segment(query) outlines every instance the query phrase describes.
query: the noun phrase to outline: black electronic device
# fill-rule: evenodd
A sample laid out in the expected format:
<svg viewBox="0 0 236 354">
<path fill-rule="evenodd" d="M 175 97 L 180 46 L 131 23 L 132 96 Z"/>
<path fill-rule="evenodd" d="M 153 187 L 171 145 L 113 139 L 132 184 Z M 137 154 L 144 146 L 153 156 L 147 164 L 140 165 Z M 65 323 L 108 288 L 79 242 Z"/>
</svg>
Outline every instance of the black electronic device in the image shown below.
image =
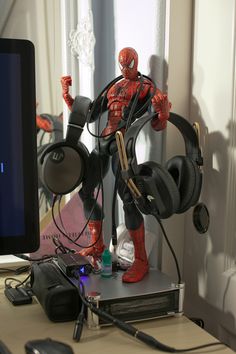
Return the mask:
<svg viewBox="0 0 236 354">
<path fill-rule="evenodd" d="M 92 270 L 92 266 L 88 261 L 86 257 L 84 257 L 77 253 L 67 253 L 65 254 L 58 254 L 57 260 L 58 264 L 58 265 L 67 276 L 72 276 L 73 271 L 78 272 L 79 275 L 86 275 L 90 274 Z"/>
<path fill-rule="evenodd" d="M 12 353 L 4 343 L 0 340 L 0 353 L 3 354 L 12 354 Z"/>
<path fill-rule="evenodd" d="M 54 340 L 50 338 L 45 338 L 47 339 L 39 339 L 28 341 L 25 345 L 26 354 L 72 354 L 74 353 L 72 349 L 68 344 L 60 342 L 61 341 Z"/>
<path fill-rule="evenodd" d="M 62 322 L 74 320 L 76 319 L 78 315 L 81 308 L 81 301 L 80 303 L 78 292 L 75 286 L 69 282 L 68 278 L 64 275 L 58 266 L 53 263 L 49 262 L 44 262 L 42 263 L 33 263 L 31 271 L 31 286 L 33 293 L 43 308 L 49 319 L 54 322 Z"/>
<path fill-rule="evenodd" d="M 30 41 L 17 39 L 6 39 L 0 38 L 0 75 L 1 79 L 0 92 L 0 114 L 1 118 L 0 141 L 0 254 L 5 254 L 26 253 L 36 251 L 39 246 L 39 215 L 38 192 L 37 159 L 36 103 L 35 92 L 35 69 L 34 46 Z"/>
<path fill-rule="evenodd" d="M 23 305 L 32 303 L 32 296 L 28 293 L 24 287 L 16 287 L 14 288 L 10 287 L 6 287 L 4 291 L 5 296 L 6 296 L 11 303 L 16 306 L 19 305 Z"/>
<path fill-rule="evenodd" d="M 72 106 L 72 112 L 70 113 L 65 140 L 46 145 L 40 149 L 38 156 L 38 161 L 39 177 L 42 184 L 51 192 L 57 195 L 63 195 L 72 192 L 82 181 L 86 176 L 89 153 L 85 145 L 79 141 L 90 108 L 91 102 L 89 98 L 77 95 Z"/>
<path fill-rule="evenodd" d="M 178 155 L 173 157 L 166 162 L 164 166 L 153 161 L 148 161 L 138 165 L 135 149 L 137 138 L 141 130 L 153 117 L 153 115 L 143 117 L 136 121 L 128 130 L 124 138 L 125 149 L 127 157 L 128 167 L 128 171 L 122 171 L 122 175 L 125 181 L 132 179 L 139 194 L 135 200 L 141 212 L 145 214 L 152 214 L 162 219 L 168 218 L 175 213 L 179 214 L 184 212 L 197 203 L 200 195 L 202 183 L 202 175 L 200 167 L 204 164 L 199 145 L 197 132 L 194 128 L 187 120 L 175 113 L 171 113 L 168 121 L 174 125 L 179 131 L 183 137 L 185 144 L 186 155 L 182 156 Z"/>
</svg>

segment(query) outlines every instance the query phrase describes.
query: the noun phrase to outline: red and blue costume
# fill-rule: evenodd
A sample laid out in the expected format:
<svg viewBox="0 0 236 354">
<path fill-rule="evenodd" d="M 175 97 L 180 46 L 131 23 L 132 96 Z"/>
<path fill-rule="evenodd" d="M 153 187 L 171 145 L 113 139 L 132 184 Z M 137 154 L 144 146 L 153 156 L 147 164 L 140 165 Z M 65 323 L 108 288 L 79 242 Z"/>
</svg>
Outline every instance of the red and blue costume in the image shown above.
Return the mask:
<svg viewBox="0 0 236 354">
<path fill-rule="evenodd" d="M 90 121 L 95 121 L 99 116 L 99 112 L 104 111 L 108 111 L 107 125 L 102 132 L 99 145 L 90 153 L 89 160 L 89 169 L 86 180 L 82 183 L 82 187 L 79 192 L 80 197 L 83 203 L 85 216 L 89 220 L 88 225 L 91 236 L 91 242 L 96 244 L 92 247 L 82 250 L 80 253 L 85 256 L 100 257 L 105 248 L 102 235 L 102 225 L 104 217 L 101 207 L 94 198 L 94 191 L 108 171 L 110 158 L 112 161 L 112 169 L 115 176 L 119 162 L 115 138 L 115 132 L 120 129 L 125 135 L 125 123 L 131 109 L 134 98 L 138 91 L 137 104 L 138 109 L 143 106 L 148 99 L 156 114 L 151 123 L 154 130 L 158 131 L 165 129 L 169 116 L 170 104 L 166 95 L 156 88 L 152 81 L 145 77 L 141 82 L 138 70 L 138 56 L 136 51 L 132 48 L 128 47 L 121 50 L 118 59 L 122 75 L 122 79 L 114 83 L 103 95 L 96 103 L 97 106 L 93 111 Z M 125 218 L 125 224 L 134 245 L 134 261 L 132 265 L 123 275 L 122 281 L 126 282 L 137 282 L 141 280 L 148 271 L 149 267 L 145 247 L 145 233 L 143 217 L 141 213 L 136 206 L 130 191 L 121 177 L 118 181 L 118 193 L 123 203 L 123 207 Z M 69 92 L 69 87 L 72 83 L 71 76 L 66 76 L 61 79 L 63 93 L 63 97 L 70 111 L 74 101 Z"/>
</svg>

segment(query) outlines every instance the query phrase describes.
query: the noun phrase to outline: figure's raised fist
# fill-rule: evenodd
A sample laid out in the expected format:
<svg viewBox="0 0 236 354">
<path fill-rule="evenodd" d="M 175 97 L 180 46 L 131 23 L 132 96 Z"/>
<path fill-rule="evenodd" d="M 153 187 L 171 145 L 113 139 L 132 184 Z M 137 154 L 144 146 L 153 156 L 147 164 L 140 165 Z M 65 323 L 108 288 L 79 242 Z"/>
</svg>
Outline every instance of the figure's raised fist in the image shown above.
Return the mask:
<svg viewBox="0 0 236 354">
<path fill-rule="evenodd" d="M 167 124 L 167 120 L 169 119 L 169 112 L 171 108 L 171 103 L 170 103 L 166 94 L 162 94 L 161 92 L 157 92 L 157 94 L 153 97 L 152 102 L 152 103 L 154 110 L 159 114 L 153 118 L 152 123 L 152 127 L 157 131 L 165 129 Z"/>
<path fill-rule="evenodd" d="M 72 110 L 72 107 L 74 100 L 71 96 L 69 92 L 69 88 L 72 84 L 72 80 L 71 76 L 63 76 L 62 78 L 61 76 L 62 93 L 62 95 L 69 109 Z"/>
<path fill-rule="evenodd" d="M 63 91 L 63 93 L 68 93 L 69 91 L 69 86 L 73 85 L 72 84 L 72 80 L 71 76 L 63 76 L 61 79 L 61 83 Z"/>
</svg>

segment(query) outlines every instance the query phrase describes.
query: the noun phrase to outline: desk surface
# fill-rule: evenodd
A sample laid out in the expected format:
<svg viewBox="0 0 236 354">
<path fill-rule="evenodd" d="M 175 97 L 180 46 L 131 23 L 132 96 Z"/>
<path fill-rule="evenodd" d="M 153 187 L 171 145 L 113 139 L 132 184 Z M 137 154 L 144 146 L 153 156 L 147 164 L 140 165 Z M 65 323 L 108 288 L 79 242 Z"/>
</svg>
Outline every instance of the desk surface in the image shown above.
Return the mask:
<svg viewBox="0 0 236 354">
<path fill-rule="evenodd" d="M 48 320 L 41 306 L 34 300 L 32 304 L 19 306 L 15 307 L 6 299 L 3 293 L 4 287 L 3 278 L 0 277 L 0 338 L 14 354 L 25 354 L 24 345 L 29 340 L 49 338 L 61 341 L 70 345 L 73 349 L 75 354 L 95 353 L 98 354 L 114 354 L 118 353 L 127 354 L 149 354 L 154 353 L 153 349 L 133 338 L 116 328 L 112 326 L 103 327 L 98 330 L 87 329 L 85 324 L 80 343 L 74 343 L 72 338 L 74 322 L 60 323 L 54 323 Z M 181 349 L 213 342 L 217 340 L 184 316 L 179 317 L 172 317 L 136 323 L 135 327 L 153 336 L 159 341 L 170 346 Z M 194 351 L 194 353 L 206 353 L 229 354 L 234 352 L 223 345 L 221 346 L 216 346 Z M 158 353 L 160 351 L 154 350 Z"/>
</svg>

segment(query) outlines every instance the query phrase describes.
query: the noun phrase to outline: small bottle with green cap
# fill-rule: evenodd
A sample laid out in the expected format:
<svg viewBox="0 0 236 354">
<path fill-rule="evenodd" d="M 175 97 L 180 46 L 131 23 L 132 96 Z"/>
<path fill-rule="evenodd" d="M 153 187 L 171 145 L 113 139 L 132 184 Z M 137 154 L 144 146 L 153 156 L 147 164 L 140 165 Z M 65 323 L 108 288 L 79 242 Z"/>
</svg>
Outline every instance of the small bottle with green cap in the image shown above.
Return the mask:
<svg viewBox="0 0 236 354">
<path fill-rule="evenodd" d="M 105 249 L 102 255 L 102 265 L 101 276 L 105 278 L 108 278 L 112 276 L 112 256 L 111 252 L 107 249 Z"/>
</svg>

